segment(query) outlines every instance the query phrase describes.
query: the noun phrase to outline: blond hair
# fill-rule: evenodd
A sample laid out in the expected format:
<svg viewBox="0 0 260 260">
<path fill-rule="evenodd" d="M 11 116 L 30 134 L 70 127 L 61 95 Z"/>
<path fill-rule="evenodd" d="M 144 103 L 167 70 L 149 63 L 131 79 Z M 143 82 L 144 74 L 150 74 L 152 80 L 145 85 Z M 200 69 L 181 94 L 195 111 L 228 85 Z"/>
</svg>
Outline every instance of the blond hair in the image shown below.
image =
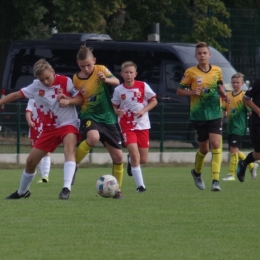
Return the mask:
<svg viewBox="0 0 260 260">
<path fill-rule="evenodd" d="M 124 62 L 121 66 L 121 70 L 125 69 L 126 68 L 131 66 L 135 67 L 136 71 L 137 70 L 137 66 L 134 62 L 130 61 L 128 61 Z"/>
<path fill-rule="evenodd" d="M 34 76 L 38 77 L 39 76 L 46 70 L 53 70 L 52 66 L 45 60 L 43 59 L 38 60 L 34 65 L 33 68 Z"/>
<path fill-rule="evenodd" d="M 209 48 L 206 42 L 201 42 L 197 43 L 195 47 L 197 51 L 198 47 L 199 48 L 205 47 L 209 49 Z"/>
<path fill-rule="evenodd" d="M 241 73 L 239 72 L 235 74 L 231 77 L 231 79 L 236 78 L 241 78 L 243 82 L 244 80 L 244 75 Z"/>
<path fill-rule="evenodd" d="M 94 58 L 93 53 L 92 54 L 93 50 L 92 48 L 88 48 L 86 45 L 86 42 L 84 42 L 84 45 L 80 46 L 80 48 L 77 54 L 77 60 L 81 60 L 82 61 L 87 59 L 88 58 Z"/>
</svg>

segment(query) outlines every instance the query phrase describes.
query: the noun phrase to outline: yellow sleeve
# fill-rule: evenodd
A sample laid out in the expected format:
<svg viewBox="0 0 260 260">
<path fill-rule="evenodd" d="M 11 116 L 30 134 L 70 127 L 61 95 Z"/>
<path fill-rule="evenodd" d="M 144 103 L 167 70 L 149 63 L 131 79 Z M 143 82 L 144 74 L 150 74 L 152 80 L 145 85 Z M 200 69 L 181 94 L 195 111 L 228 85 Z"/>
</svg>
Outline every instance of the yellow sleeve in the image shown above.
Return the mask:
<svg viewBox="0 0 260 260">
<path fill-rule="evenodd" d="M 189 88 L 189 89 L 191 88 L 192 80 L 192 76 L 189 70 L 186 70 L 183 77 L 182 78 L 181 83 L 180 81 L 180 85 L 179 87 L 183 89 Z"/>
</svg>

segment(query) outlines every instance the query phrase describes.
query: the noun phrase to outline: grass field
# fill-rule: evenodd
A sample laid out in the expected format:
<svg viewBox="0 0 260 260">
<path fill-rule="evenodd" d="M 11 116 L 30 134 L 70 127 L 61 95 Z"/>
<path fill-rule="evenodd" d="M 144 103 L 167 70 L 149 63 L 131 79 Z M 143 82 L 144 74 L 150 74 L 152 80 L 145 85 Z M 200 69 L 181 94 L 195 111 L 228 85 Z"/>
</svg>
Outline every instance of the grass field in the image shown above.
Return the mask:
<svg viewBox="0 0 260 260">
<path fill-rule="evenodd" d="M 14 201 L 3 199 L 18 188 L 21 173 L 20 169 L 1 170 L 0 177 L 1 188 L 0 193 L 1 200 L 0 229 L 1 238 L 0 255 L 0 260 L 25 259 L 112 259 L 121 259 L 125 260 L 140 259 L 177 259 L 224 259 L 232 260 L 259 259 L 260 217 L 259 211 L 260 189 L 260 174 L 258 179 L 251 181 L 248 172 L 244 183 L 236 182 L 220 182 L 222 191 L 215 193 L 210 191 L 211 184 L 209 167 L 205 167 L 203 175 L 207 190 L 201 191 L 195 187 L 190 172 L 190 167 L 147 167 L 143 168 L 147 191 L 142 194 L 136 193 L 134 180 L 125 173 L 122 191 L 125 196 L 124 200 L 105 199 L 96 194 L 95 187 L 96 180 L 100 175 L 110 173 L 110 168 L 97 168 L 79 169 L 76 181 L 68 201 L 62 201 L 57 198 L 63 183 L 63 176 L 62 169 L 52 169 L 49 184 L 37 184 L 38 175 L 31 186 L 32 194 L 30 198 Z M 226 176 L 227 168 L 225 165 L 222 169 L 222 177 Z"/>
</svg>

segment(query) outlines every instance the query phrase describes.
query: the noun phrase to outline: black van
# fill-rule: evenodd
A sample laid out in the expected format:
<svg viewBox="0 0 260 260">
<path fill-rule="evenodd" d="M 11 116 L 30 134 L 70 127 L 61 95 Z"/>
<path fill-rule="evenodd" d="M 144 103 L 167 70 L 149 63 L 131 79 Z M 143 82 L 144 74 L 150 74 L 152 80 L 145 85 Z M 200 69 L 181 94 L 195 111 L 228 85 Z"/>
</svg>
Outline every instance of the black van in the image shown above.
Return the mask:
<svg viewBox="0 0 260 260">
<path fill-rule="evenodd" d="M 152 126 L 151 139 L 158 139 L 158 133 L 162 123 L 160 110 L 163 109 L 164 131 L 164 140 L 176 140 L 194 142 L 194 135 L 192 126 L 189 120 L 189 98 L 177 96 L 176 92 L 185 69 L 198 63 L 195 58 L 195 44 L 175 43 L 142 42 L 124 41 L 113 41 L 106 35 L 97 35 L 93 39 L 93 34 L 55 34 L 48 40 L 35 40 L 17 41 L 12 44 L 9 51 L 3 77 L 2 89 L 1 94 L 5 95 L 18 90 L 32 82 L 34 78 L 33 73 L 33 66 L 36 61 L 42 58 L 46 59 L 54 68 L 56 73 L 65 75 L 72 77 L 79 69 L 76 63 L 76 55 L 81 45 L 86 41 L 87 46 L 93 48 L 94 55 L 97 59 L 97 64 L 102 64 L 108 67 L 115 76 L 120 78 L 120 69 L 123 62 L 130 60 L 136 63 L 138 68 L 138 74 L 137 79 L 148 83 L 157 94 L 158 102 L 164 104 L 156 108 L 158 109 L 150 113 L 150 118 Z M 217 65 L 222 68 L 224 84 L 227 91 L 231 90 L 231 76 L 236 72 L 227 60 L 215 49 L 210 47 L 211 55 L 211 64 Z M 1 115 L 3 122 L 13 121 L 11 114 L 15 115 L 16 111 L 12 111 L 11 107 L 5 106 Z M 27 100 L 21 100 L 24 104 Z M 26 123 L 24 128 L 28 129 Z"/>
</svg>

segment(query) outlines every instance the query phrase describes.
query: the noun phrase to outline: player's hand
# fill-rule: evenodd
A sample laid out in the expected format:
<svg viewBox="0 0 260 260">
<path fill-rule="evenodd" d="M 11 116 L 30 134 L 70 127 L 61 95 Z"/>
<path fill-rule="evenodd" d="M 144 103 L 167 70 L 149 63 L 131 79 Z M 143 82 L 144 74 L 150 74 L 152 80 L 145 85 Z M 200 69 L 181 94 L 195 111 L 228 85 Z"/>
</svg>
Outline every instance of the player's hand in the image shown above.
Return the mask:
<svg viewBox="0 0 260 260">
<path fill-rule="evenodd" d="M 106 82 L 106 78 L 107 79 L 105 75 L 100 71 L 98 73 L 98 77 L 101 81 Z"/>
<path fill-rule="evenodd" d="M 68 99 L 69 97 L 64 94 L 58 94 L 57 99 L 59 101 L 63 99 Z"/>
<path fill-rule="evenodd" d="M 124 114 L 124 110 L 122 109 L 118 109 L 116 110 L 116 114 L 118 117 L 122 117 Z"/>
<path fill-rule="evenodd" d="M 201 95 L 202 91 L 202 87 L 199 87 L 195 88 L 194 92 L 193 90 L 194 94 L 194 95 L 199 96 Z"/>
<path fill-rule="evenodd" d="M 62 107 L 68 107 L 66 106 L 70 105 L 70 100 L 68 99 L 62 99 L 60 100 L 59 101 L 59 106 Z"/>
<path fill-rule="evenodd" d="M 139 111 L 134 115 L 138 118 L 141 118 L 144 114 L 145 112 L 143 110 L 141 110 Z"/>
<path fill-rule="evenodd" d="M 228 95 L 226 94 L 225 93 L 222 97 L 223 101 L 228 102 L 226 103 L 230 104 L 230 99 Z"/>
<path fill-rule="evenodd" d="M 35 126 L 35 123 L 31 121 L 32 122 L 28 122 L 29 129 L 30 128 L 31 128 Z"/>
</svg>

